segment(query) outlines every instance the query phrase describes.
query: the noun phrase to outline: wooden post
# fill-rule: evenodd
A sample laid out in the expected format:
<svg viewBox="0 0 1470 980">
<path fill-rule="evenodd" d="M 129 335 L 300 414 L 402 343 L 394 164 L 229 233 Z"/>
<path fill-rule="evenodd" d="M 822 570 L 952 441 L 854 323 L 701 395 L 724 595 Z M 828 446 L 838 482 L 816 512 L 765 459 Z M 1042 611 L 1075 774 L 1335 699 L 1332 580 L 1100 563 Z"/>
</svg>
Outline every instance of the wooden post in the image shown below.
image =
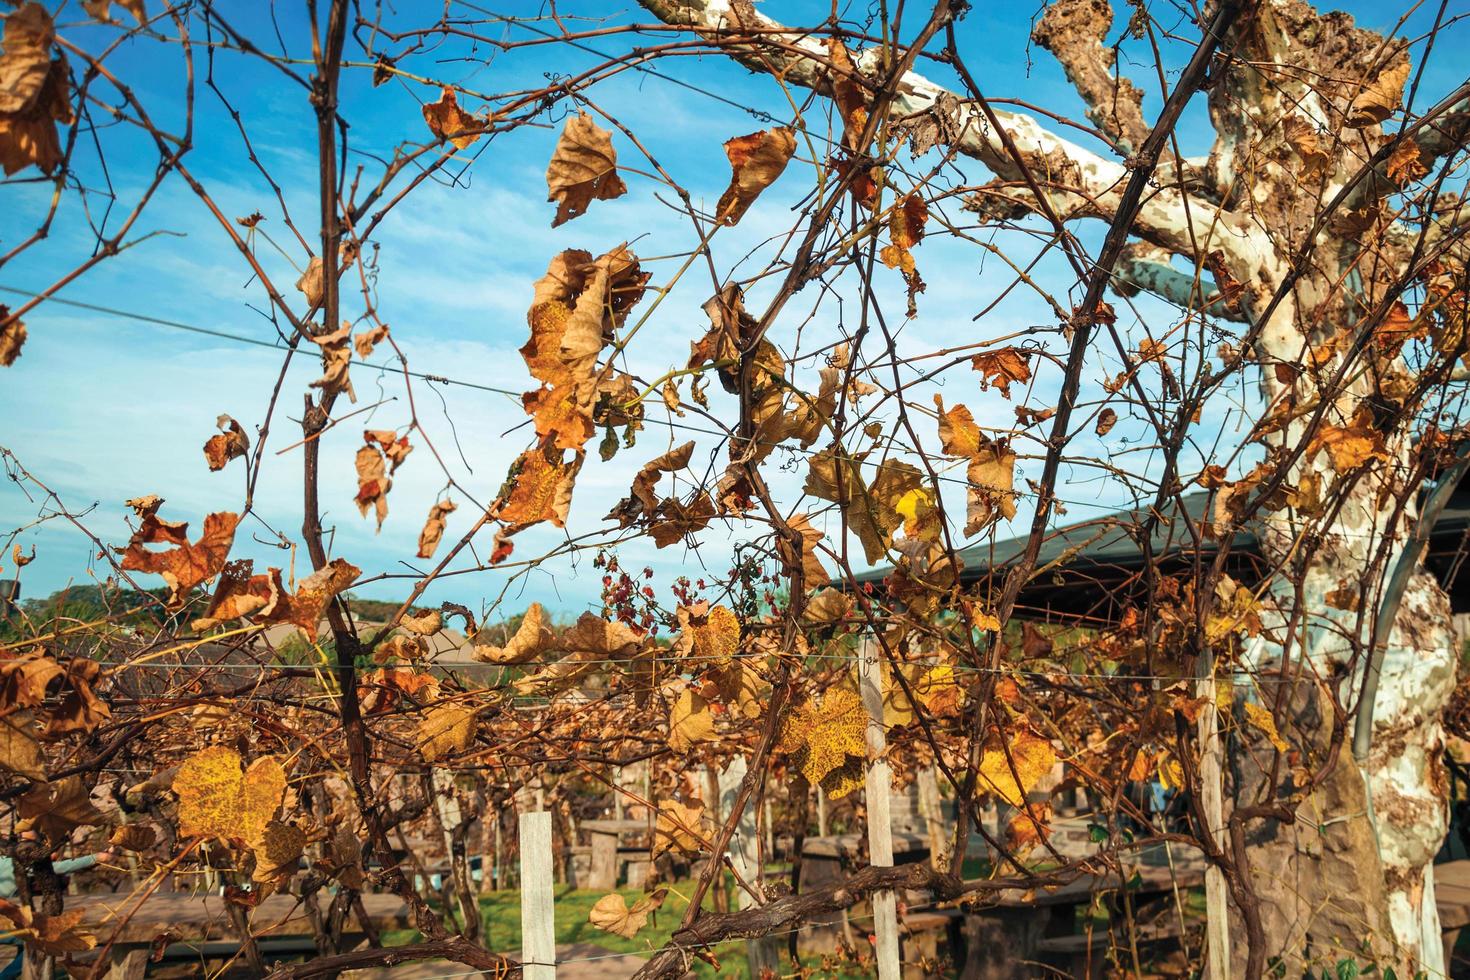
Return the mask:
<svg viewBox="0 0 1470 980">
<path fill-rule="evenodd" d="M 948 838 L 946 834 L 942 817 L 942 806 L 936 766 L 928 766 L 918 772 L 917 781 L 919 794 L 920 812 L 925 822 L 930 854 L 931 866 L 937 870 L 947 870 L 948 858 L 946 845 Z"/>
<path fill-rule="evenodd" d="M 818 836 L 823 837 L 828 836 L 828 814 L 827 797 L 823 789 L 820 785 L 816 787 Z"/>
<path fill-rule="evenodd" d="M 759 835 L 754 800 L 748 800 L 738 820 L 735 833 L 731 838 L 728 852 L 731 865 L 746 883 L 757 889 L 761 887 L 762 873 Z M 717 805 L 720 813 L 727 816 L 733 808 L 748 767 L 746 759 L 737 754 L 717 777 Z M 779 941 L 772 936 L 747 941 L 747 959 L 751 978 L 760 978 L 768 971 L 775 976 L 779 974 Z M 743 910 L 756 904 L 752 896 L 737 884 L 736 893 L 738 907 Z"/>
<path fill-rule="evenodd" d="M 556 974 L 552 866 L 552 837 L 551 814 L 545 811 L 521 813 L 519 824 L 523 977 L 527 980 L 554 980 Z"/>
<path fill-rule="evenodd" d="M 862 700 L 868 714 L 866 790 L 870 860 L 874 867 L 892 867 L 893 849 L 890 813 L 891 771 L 886 759 L 886 737 L 883 719 L 883 675 L 878 659 L 879 647 L 872 637 L 865 635 L 860 642 L 858 665 Z M 895 894 L 890 890 L 872 895 L 879 980 L 899 980 L 900 968 Z"/>
<path fill-rule="evenodd" d="M 1223 745 L 1218 730 L 1213 654 L 1201 657 L 1197 696 L 1204 702 L 1198 721 L 1201 797 L 1202 811 L 1216 845 L 1223 848 L 1226 844 L 1223 802 Z M 1227 980 L 1230 969 L 1230 941 L 1226 885 L 1220 868 L 1212 863 L 1205 871 L 1207 980 Z"/>
</svg>

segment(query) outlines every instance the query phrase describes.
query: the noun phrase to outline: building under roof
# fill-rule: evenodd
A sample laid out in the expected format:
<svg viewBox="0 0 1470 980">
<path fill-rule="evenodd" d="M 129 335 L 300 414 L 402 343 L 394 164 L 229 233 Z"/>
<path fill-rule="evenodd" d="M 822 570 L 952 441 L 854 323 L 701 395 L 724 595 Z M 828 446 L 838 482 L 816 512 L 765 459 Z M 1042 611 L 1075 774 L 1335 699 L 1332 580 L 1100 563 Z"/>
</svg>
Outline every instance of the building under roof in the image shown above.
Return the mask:
<svg viewBox="0 0 1470 980">
<path fill-rule="evenodd" d="M 1150 509 L 1124 510 L 1053 529 L 1043 541 L 1037 563 L 1040 572 L 1022 589 L 1014 613 L 1015 617 L 1111 622 L 1124 606 L 1134 603 L 1144 586 L 1142 573 L 1152 555 L 1165 573 L 1179 573 L 1197 564 L 1214 562 L 1221 542 L 1195 538 L 1201 521 L 1206 518 L 1212 493 L 1200 490 L 1170 501 L 1161 511 L 1145 548 L 1140 538 Z M 1470 611 L 1470 574 L 1461 574 L 1470 522 L 1470 483 L 1469 479 L 1458 488 L 1434 527 L 1424 562 L 1446 588 L 1455 613 Z M 962 564 L 961 581 L 975 591 L 999 591 L 1008 572 L 1025 551 L 1027 534 L 986 542 L 959 551 Z M 1236 532 L 1226 559 L 1225 572 L 1246 585 L 1257 584 L 1268 569 L 1255 529 L 1248 524 Z M 857 584 L 880 585 L 892 568 L 881 567 L 857 576 Z"/>
</svg>

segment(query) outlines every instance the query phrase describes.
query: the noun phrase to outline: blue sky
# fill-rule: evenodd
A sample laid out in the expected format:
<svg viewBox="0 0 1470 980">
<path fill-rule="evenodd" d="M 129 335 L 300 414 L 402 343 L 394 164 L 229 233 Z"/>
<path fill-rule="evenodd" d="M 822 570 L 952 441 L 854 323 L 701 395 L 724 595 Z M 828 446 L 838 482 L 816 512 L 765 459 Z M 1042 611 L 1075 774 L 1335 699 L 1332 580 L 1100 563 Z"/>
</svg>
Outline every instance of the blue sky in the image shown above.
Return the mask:
<svg viewBox="0 0 1470 980">
<path fill-rule="evenodd" d="M 209 511 L 238 510 L 244 498 L 244 466 L 208 473 L 200 449 L 220 412 L 232 415 L 256 438 L 282 360 L 281 352 L 52 302 L 28 314 L 25 355 L 0 376 L 0 441 L 105 543 L 120 545 L 129 537 L 123 500 L 152 492 L 167 498 L 164 516 L 199 524 Z M 539 125 L 478 142 L 441 178 L 426 182 L 376 233 L 378 309 L 415 371 L 518 392 L 533 387 L 519 356 L 532 284 L 555 253 L 574 246 L 599 253 L 626 241 L 650 262 L 655 284 L 668 283 L 694 240 L 688 218 L 666 204 L 668 189 L 637 173 L 626 174 L 630 193 L 554 230 L 543 176 L 565 109 L 559 105 Z M 265 294 L 196 195 L 171 176 L 128 238 L 137 243 L 60 291 L 60 297 L 273 343 Z M 792 107 L 778 86 L 718 56 L 668 58 L 656 70 L 706 91 L 702 94 L 647 73 L 624 72 L 586 93 L 627 127 L 707 211 L 729 181 L 722 141 L 769 124 L 729 101 L 789 122 Z M 401 428 L 411 417 L 402 378 L 355 366 L 356 407 L 386 401 L 323 436 L 323 497 L 332 550 L 377 575 L 410 576 L 425 566 L 412 558 L 424 515 L 447 481 L 424 439 L 396 477 L 382 533 L 355 511 L 352 459 L 364 428 Z M 930 236 L 916 254 L 928 286 L 914 321 L 895 324 L 903 357 L 1051 321 L 1037 297 L 1012 293 L 978 324 L 970 319 L 1011 283 L 998 261 L 972 245 Z M 309 242 L 316 233 L 315 121 L 303 87 L 259 60 L 220 50 L 213 71 Z M 99 132 L 107 169 L 91 153 L 78 157 L 88 200 L 66 197 L 48 240 L 0 269 L 0 286 L 29 291 L 50 285 L 88 255 L 109 185 L 117 192 L 111 229 L 152 175 L 157 154 L 136 131 L 114 125 Z M 417 381 L 412 394 L 433 446 L 458 482 L 482 503 L 492 498 L 511 461 L 531 440 L 517 402 L 473 387 Z M 195 149 L 184 159 L 228 217 L 263 212 L 262 228 L 287 254 L 258 241 L 261 262 L 278 285 L 290 287 L 308 257 L 286 227 L 274 194 L 250 162 L 225 106 L 204 84 L 208 64 L 196 53 Z M 988 96 L 1026 100 L 1080 119 L 1081 106 L 1052 59 L 1026 42 L 1037 4 L 981 4 L 960 24 L 961 43 Z M 254 520 L 242 525 L 234 555 L 305 572 L 306 558 L 270 544 L 278 532 L 299 543 L 301 450 L 275 455 L 298 439 L 301 394 L 320 369 L 314 357 L 292 362 L 271 429 Z M 591 54 L 548 45 L 508 53 L 460 40 L 405 58 L 400 68 L 487 94 L 535 87 L 596 62 Z M 341 110 L 350 122 L 349 167 L 362 166 L 367 181 L 399 144 L 427 140 L 418 105 L 438 94 L 430 85 L 396 81 L 374 89 L 366 65 L 344 73 Z M 39 524 L 36 488 L 0 483 L 0 542 L 15 528 L 38 558 L 21 573 L 28 597 L 108 574 L 91 541 L 62 519 Z M 519 608 L 534 599 L 571 614 L 596 602 L 600 579 L 588 553 L 521 574 L 499 569 L 446 578 L 425 599 Z M 664 406 L 649 403 L 650 423 L 635 446 L 607 464 L 590 457 L 578 482 L 570 534 L 596 532 L 641 463 L 689 438 L 696 439 L 695 471 L 724 462 L 723 447 L 710 435 L 667 427 Z M 629 367 L 646 379 L 680 366 L 707 323 L 698 306 L 714 290 L 698 268 L 672 289 L 629 349 Z M 753 274 L 812 183 L 813 165 L 799 156 L 737 228 L 721 232 L 712 248 L 721 276 Z M 124 41 L 106 64 L 136 89 L 160 128 L 181 132 L 183 63 L 175 25 L 163 21 L 156 37 Z M 660 586 L 679 574 L 720 576 L 735 545 L 761 529 L 736 522 L 711 526 L 698 550 L 636 543 L 621 549 L 625 566 L 653 566 Z M 800 331 L 802 353 L 835 341 L 859 305 L 852 281 L 822 297 L 812 288 L 789 307 L 776 339 L 789 352 Z M 273 25 L 266 4 L 233 4 L 232 26 L 268 50 L 309 57 L 309 31 L 296 4 L 281 4 Z M 17 180 L 0 185 L 0 249 L 29 234 L 51 197 L 48 183 Z M 966 402 L 981 423 L 1010 428 L 1013 403 L 978 390 L 969 371 L 956 371 L 941 384 L 946 403 Z M 1127 501 L 1127 490 L 1080 469 L 1065 473 L 1071 521 Z M 1458 24 L 1426 72 L 1424 106 L 1459 81 L 1451 52 L 1466 49 Z M 69 5 L 57 16 L 64 35 L 96 51 L 119 35 Z M 628 4 L 560 3 L 562 14 L 608 25 L 649 19 Z M 782 505 L 797 506 L 805 467 L 779 453 L 769 470 Z M 820 20 L 828 4 L 767 1 L 760 9 L 790 24 Z M 1402 5 L 1362 2 L 1348 7 L 1366 26 L 1390 27 Z M 566 536 L 548 527 L 517 538 L 518 559 L 552 548 Z M 1200 108 L 1180 128 L 1187 155 L 1207 149 L 1208 127 Z M 458 491 L 446 541 L 455 540 L 474 520 L 475 504 Z M 413 582 L 405 576 L 365 584 L 363 595 L 400 598 Z M 1128 66 L 1147 93 L 1146 115 L 1162 104 L 1148 64 Z M 396 24 L 431 21 L 440 4 L 401 4 Z M 1070 277 L 1060 261 L 1046 257 L 1036 271 L 1063 291 Z M 1042 371 L 1029 404 L 1053 405 L 1056 377 Z M 901 285 L 895 272 L 880 284 L 888 310 L 902 314 Z M 613 140 L 625 168 L 651 169 L 620 133 Z M 1036 246 L 1022 234 L 1000 234 L 995 246 L 1029 256 Z M 593 42 L 608 53 L 649 41 L 617 36 Z M 481 21 L 480 7 L 450 3 L 452 17 Z M 1415 11 L 1406 34 L 1424 31 L 1435 11 Z M 1156 2 L 1153 15 L 1171 27 L 1182 15 Z M 1165 47 L 1170 68 L 1188 56 L 1185 44 Z M 494 8 L 506 16 L 535 12 L 528 2 Z M 962 488 L 945 491 L 955 513 L 963 513 Z M 1083 241 L 1096 249 L 1100 228 L 1083 228 Z M 495 36 L 527 38 L 525 30 L 501 26 Z M 361 62 L 363 52 L 349 39 L 348 58 Z M 1125 421 L 1111 450 L 1131 438 Z M 987 176 L 968 163 L 971 184 Z"/>
</svg>

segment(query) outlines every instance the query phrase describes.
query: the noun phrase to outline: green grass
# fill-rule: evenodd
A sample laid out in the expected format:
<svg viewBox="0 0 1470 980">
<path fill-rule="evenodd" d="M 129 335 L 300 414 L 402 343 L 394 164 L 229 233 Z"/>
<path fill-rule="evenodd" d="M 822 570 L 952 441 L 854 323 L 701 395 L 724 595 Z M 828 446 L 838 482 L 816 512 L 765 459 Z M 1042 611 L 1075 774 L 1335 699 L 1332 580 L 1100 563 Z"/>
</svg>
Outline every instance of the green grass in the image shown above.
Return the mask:
<svg viewBox="0 0 1470 980">
<path fill-rule="evenodd" d="M 683 917 L 696 884 L 687 880 L 674 883 L 661 908 L 650 915 L 648 924 L 631 940 L 595 928 L 588 919 L 592 906 L 607 893 L 559 886 L 554 893 L 554 921 L 557 944 L 588 943 L 612 953 L 650 954 L 666 942 Z M 490 951 L 518 957 L 521 946 L 520 892 L 506 889 L 480 898 L 482 925 L 481 944 Z M 695 961 L 692 971 L 696 977 L 750 980 L 744 941 L 734 941 L 717 946 L 713 952 L 720 965 L 718 971 L 707 962 Z M 855 967 L 833 971 L 815 970 L 813 977 L 834 978 L 862 977 L 870 973 Z M 418 935 L 410 930 L 384 935 L 384 945 L 399 945 L 414 941 Z M 619 889 L 630 907 L 645 894 L 641 889 Z M 785 953 L 783 936 L 782 974 L 796 972 Z M 803 957 L 807 968 L 820 967 L 819 956 Z M 713 909 L 713 895 L 706 895 L 702 906 Z M 729 896 L 734 908 L 733 885 L 727 882 Z"/>
</svg>

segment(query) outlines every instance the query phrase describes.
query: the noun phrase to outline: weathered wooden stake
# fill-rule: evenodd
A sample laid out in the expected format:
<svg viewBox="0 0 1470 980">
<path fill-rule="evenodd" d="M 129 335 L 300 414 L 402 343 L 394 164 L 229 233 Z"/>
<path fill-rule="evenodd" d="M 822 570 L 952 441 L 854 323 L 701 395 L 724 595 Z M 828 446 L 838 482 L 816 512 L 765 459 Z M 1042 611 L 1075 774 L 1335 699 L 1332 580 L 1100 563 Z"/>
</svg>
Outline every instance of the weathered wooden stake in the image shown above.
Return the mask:
<svg viewBox="0 0 1470 980">
<path fill-rule="evenodd" d="M 543 811 L 521 813 L 519 823 L 523 977 L 527 980 L 554 980 L 556 975 L 552 861 L 552 834 L 551 813 Z"/>
<path fill-rule="evenodd" d="M 761 868 L 757 821 L 754 801 L 749 799 L 738 820 L 736 832 L 731 839 L 728 852 L 732 866 L 745 882 L 759 890 L 761 886 Z M 737 754 L 718 776 L 717 788 L 719 813 L 725 818 L 732 810 L 748 768 L 747 759 Z M 746 941 L 749 972 L 752 978 L 760 978 L 765 971 L 779 973 L 779 941 L 771 936 Z M 754 905 L 755 901 L 747 891 L 737 885 L 736 892 L 738 907 L 743 910 Z"/>
<path fill-rule="evenodd" d="M 894 864 L 890 812 L 892 774 L 886 759 L 886 736 L 883 721 L 883 675 L 878 660 L 879 648 L 871 636 L 863 636 L 859 652 L 859 665 L 861 696 L 868 715 L 867 734 L 868 765 L 866 775 L 866 797 L 870 862 L 874 867 L 890 867 Z M 900 980 L 900 967 L 895 894 L 891 891 L 882 891 L 872 895 L 879 980 Z"/>
<path fill-rule="evenodd" d="M 1223 805 L 1223 744 L 1218 733 L 1214 660 L 1213 655 L 1201 658 L 1197 695 L 1204 703 L 1198 721 L 1200 763 L 1201 803 L 1208 830 L 1219 847 L 1225 847 L 1225 825 Z M 1230 940 L 1226 886 L 1221 869 L 1211 863 L 1205 871 L 1206 907 L 1206 941 L 1208 972 L 1207 980 L 1227 980 L 1230 968 Z"/>
</svg>

